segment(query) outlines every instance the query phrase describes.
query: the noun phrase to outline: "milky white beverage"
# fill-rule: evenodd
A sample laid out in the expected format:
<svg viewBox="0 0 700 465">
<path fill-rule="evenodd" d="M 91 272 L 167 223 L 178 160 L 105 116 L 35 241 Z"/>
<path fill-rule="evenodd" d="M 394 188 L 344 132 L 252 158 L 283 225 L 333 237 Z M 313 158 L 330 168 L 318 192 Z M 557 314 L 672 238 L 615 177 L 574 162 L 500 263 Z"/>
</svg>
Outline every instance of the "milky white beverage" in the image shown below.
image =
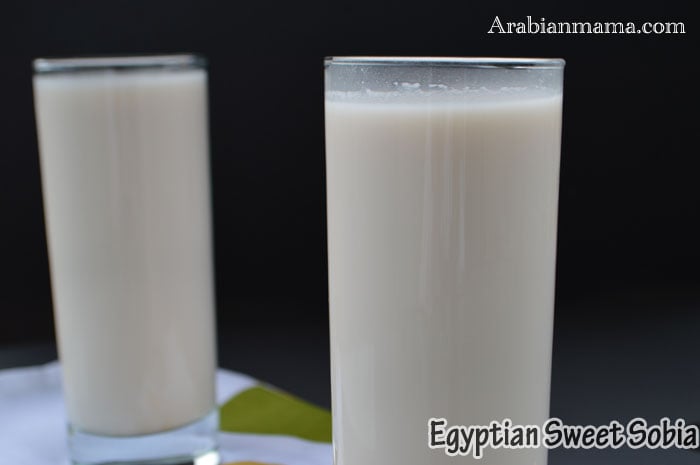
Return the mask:
<svg viewBox="0 0 700 465">
<path fill-rule="evenodd" d="M 214 410 L 215 343 L 209 188 L 206 70 L 176 61 L 160 56 L 155 63 L 125 60 L 66 60 L 69 71 L 62 70 L 63 60 L 37 62 L 34 86 L 48 243 L 57 333 L 69 421 L 75 430 L 93 435 L 117 437 L 146 435 L 179 428 L 204 418 Z M 51 72 L 41 72 L 42 62 Z"/>
<path fill-rule="evenodd" d="M 461 60 L 430 62 L 350 58 L 329 60 L 326 70 L 326 138 L 328 237 L 335 465 L 411 465 L 471 463 L 486 465 L 545 465 L 547 452 L 542 449 L 511 451 L 487 449 L 482 460 L 447 456 L 443 450 L 428 449 L 428 419 L 443 417 L 452 425 L 485 425 L 508 418 L 516 424 L 542 424 L 548 416 L 550 379 L 562 93 L 562 62 L 555 60 L 509 66 L 503 62 Z"/>
</svg>

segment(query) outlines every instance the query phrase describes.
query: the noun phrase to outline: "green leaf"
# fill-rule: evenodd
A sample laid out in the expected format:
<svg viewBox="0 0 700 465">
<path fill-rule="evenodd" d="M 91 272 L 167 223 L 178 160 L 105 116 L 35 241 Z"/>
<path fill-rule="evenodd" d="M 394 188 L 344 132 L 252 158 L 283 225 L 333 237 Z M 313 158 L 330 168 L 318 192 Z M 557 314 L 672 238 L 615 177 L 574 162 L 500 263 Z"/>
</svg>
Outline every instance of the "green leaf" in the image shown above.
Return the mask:
<svg viewBox="0 0 700 465">
<path fill-rule="evenodd" d="M 227 432 L 288 435 L 318 442 L 331 442 L 331 415 L 329 411 L 316 406 L 289 394 L 262 386 L 256 386 L 240 393 L 232 398 L 220 408 L 220 429 Z"/>
</svg>

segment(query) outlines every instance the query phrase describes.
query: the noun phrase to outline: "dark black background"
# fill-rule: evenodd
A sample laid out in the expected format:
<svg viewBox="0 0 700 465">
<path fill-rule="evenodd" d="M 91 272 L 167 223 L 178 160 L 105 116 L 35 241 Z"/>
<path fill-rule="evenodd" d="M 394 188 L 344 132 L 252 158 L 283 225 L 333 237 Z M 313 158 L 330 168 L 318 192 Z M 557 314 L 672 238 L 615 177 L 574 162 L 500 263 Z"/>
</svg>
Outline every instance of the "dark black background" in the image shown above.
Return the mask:
<svg viewBox="0 0 700 465">
<path fill-rule="evenodd" d="M 655 318 L 672 319 L 680 302 L 698 311 L 700 302 L 700 198 L 697 145 L 697 71 L 693 70 L 696 37 L 688 6 L 672 2 L 580 5 L 502 3 L 389 1 L 237 2 L 163 0 L 96 2 L 58 2 L 46 0 L 6 4 L 0 17 L 3 68 L 0 74 L 0 287 L 0 344 L 53 340 L 50 292 L 31 86 L 31 60 L 39 56 L 187 52 L 199 52 L 209 59 L 212 154 L 218 311 L 220 328 L 296 325 L 326 331 L 327 306 L 323 140 L 322 58 L 327 55 L 545 56 L 566 58 L 565 100 L 557 279 L 557 322 L 593 320 L 595 325 L 619 325 L 639 305 Z M 508 35 L 486 34 L 496 14 L 504 21 L 524 20 L 526 14 L 555 21 L 685 21 L 686 35 Z"/>
</svg>

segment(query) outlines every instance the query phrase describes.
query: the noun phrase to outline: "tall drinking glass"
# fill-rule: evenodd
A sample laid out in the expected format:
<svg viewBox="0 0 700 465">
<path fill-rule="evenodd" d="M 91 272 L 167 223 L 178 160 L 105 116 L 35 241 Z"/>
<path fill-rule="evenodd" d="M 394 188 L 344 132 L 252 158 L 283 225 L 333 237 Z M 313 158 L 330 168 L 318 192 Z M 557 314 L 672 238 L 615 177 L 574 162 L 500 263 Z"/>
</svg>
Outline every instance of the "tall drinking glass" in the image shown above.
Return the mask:
<svg viewBox="0 0 700 465">
<path fill-rule="evenodd" d="M 488 425 L 492 421 L 512 420 L 513 424 L 541 425 L 548 416 L 549 402 L 562 97 L 563 60 L 551 59 L 339 57 L 325 61 L 325 103 L 330 319 L 332 360 L 333 427 L 336 465 L 415 465 L 459 463 L 490 465 L 545 465 L 547 450 L 484 450 L 484 459 L 449 458 L 444 451 L 428 448 L 428 420 L 443 417 L 452 425 Z"/>
<path fill-rule="evenodd" d="M 69 424 L 69 451 L 73 463 L 88 465 L 126 463 L 218 463 L 216 440 L 217 420 L 215 397 L 215 330 L 208 156 L 207 75 L 203 58 L 187 55 L 34 60 L 34 92 L 55 318 Z"/>
</svg>

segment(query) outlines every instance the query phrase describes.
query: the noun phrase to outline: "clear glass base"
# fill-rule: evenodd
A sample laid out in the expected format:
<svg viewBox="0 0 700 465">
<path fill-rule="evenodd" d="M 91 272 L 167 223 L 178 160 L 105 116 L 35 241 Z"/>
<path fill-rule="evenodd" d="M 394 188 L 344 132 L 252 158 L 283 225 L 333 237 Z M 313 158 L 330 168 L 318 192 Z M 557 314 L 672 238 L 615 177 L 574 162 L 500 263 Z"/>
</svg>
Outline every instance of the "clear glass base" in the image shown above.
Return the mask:
<svg viewBox="0 0 700 465">
<path fill-rule="evenodd" d="M 215 410 L 203 418 L 180 428 L 158 433 L 138 436 L 122 437 L 102 436 L 86 433 L 69 427 L 68 441 L 71 463 L 75 465 L 180 465 L 218 465 L 220 461 L 217 442 L 218 422 L 218 411 Z"/>
</svg>

